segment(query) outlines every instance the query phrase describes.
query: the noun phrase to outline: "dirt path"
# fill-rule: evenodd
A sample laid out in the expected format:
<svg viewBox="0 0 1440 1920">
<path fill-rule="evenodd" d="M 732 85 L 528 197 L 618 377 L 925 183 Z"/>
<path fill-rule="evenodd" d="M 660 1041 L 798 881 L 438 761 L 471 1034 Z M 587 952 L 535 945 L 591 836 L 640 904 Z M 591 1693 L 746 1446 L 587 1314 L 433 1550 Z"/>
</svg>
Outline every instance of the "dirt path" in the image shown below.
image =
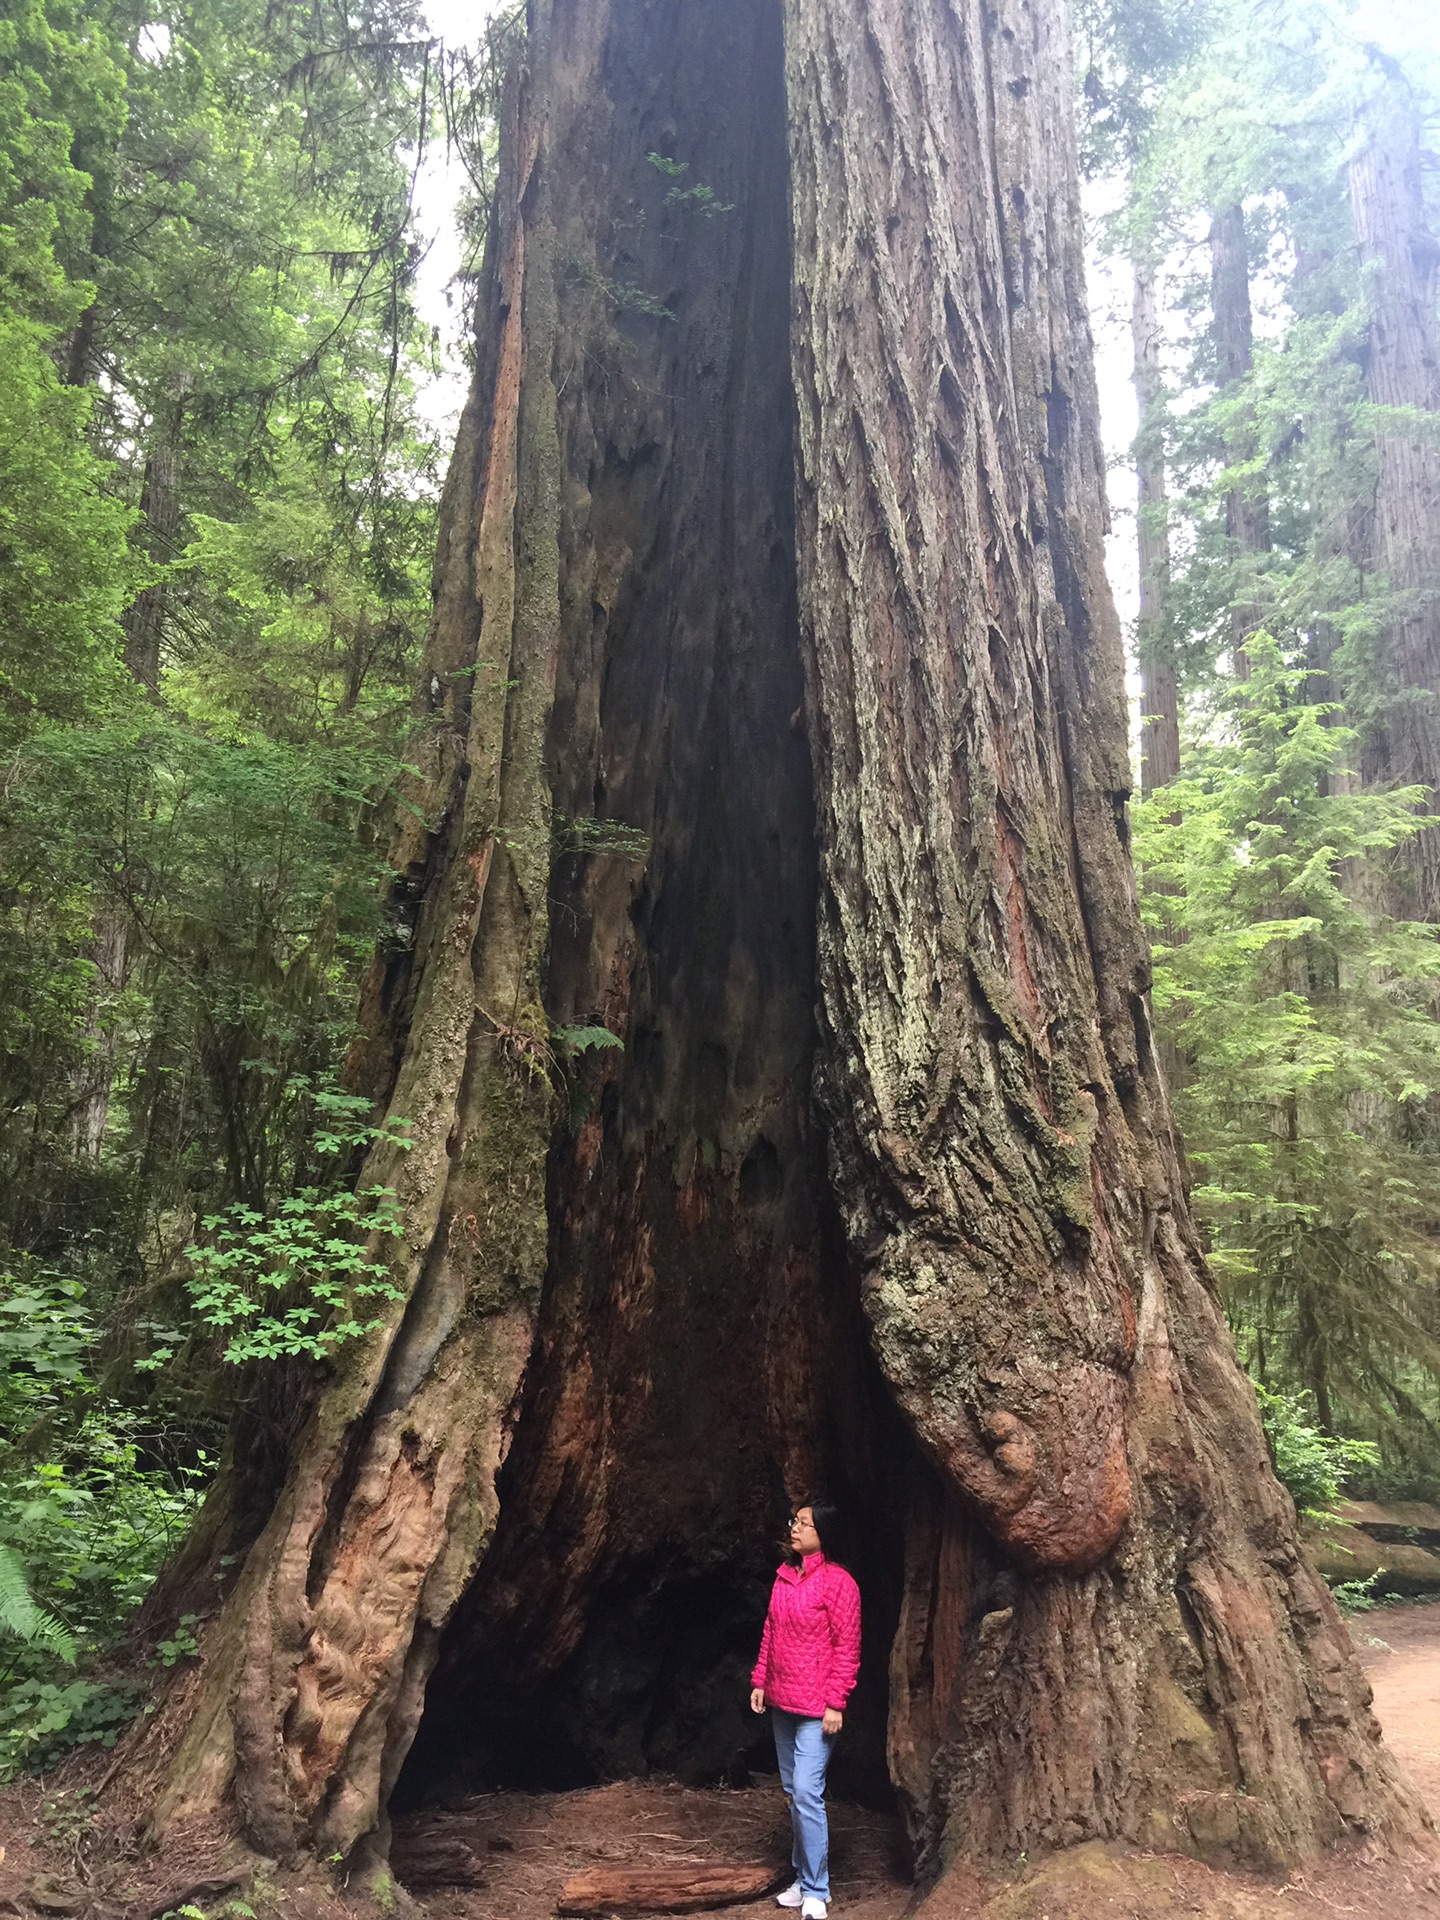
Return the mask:
<svg viewBox="0 0 1440 1920">
<path fill-rule="evenodd" d="M 1376 1712 L 1391 1746 L 1401 1757 L 1440 1823 L 1440 1601 L 1428 1604 L 1382 1610 L 1355 1619 L 1351 1628 L 1374 1689 Z"/>
</svg>

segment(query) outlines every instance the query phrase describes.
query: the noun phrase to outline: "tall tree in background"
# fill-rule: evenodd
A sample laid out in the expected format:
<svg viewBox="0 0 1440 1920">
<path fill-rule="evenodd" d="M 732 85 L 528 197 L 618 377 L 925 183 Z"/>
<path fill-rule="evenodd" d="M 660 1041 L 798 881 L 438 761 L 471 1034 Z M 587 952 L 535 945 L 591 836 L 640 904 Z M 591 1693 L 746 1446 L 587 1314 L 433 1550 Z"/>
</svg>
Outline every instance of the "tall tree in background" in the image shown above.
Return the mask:
<svg viewBox="0 0 1440 1920">
<path fill-rule="evenodd" d="M 1165 459 L 1165 405 L 1161 357 L 1162 329 L 1158 310 L 1156 265 L 1151 247 L 1140 241 L 1133 250 L 1131 325 L 1138 426 L 1134 447 L 1137 488 L 1138 599 L 1136 646 L 1141 682 L 1141 789 L 1145 795 L 1177 778 L 1180 771 L 1178 684 L 1168 602 L 1170 564 Z"/>
<path fill-rule="evenodd" d="M 1437 1160 L 1427 1104 L 1440 1076 L 1432 998 L 1436 942 L 1413 891 L 1393 880 L 1417 869 L 1416 762 L 1384 758 L 1391 739 L 1422 740 L 1431 698 L 1399 669 L 1396 637 L 1426 605 L 1412 543 L 1408 591 L 1391 588 L 1372 528 L 1387 437 L 1415 453 L 1424 425 L 1417 407 L 1380 408 L 1366 389 L 1387 276 L 1362 244 L 1351 200 L 1371 145 L 1354 152 L 1348 198 L 1344 163 L 1358 112 L 1377 113 L 1374 65 L 1333 17 L 1216 15 L 1212 36 L 1175 75 L 1153 116 L 1142 161 L 1169 223 L 1164 263 L 1175 296 L 1161 323 L 1179 389 L 1167 436 L 1176 545 L 1170 593 L 1186 739 L 1180 776 L 1136 817 L 1147 914 L 1156 934 L 1160 1032 L 1188 1061 L 1178 1104 L 1200 1212 L 1246 1361 L 1269 1386 L 1306 1394 L 1326 1428 L 1380 1442 L 1385 1460 L 1372 1488 L 1425 1490 L 1440 1452 L 1440 1327 L 1436 1291 Z M 1433 338 L 1434 296 L 1409 265 L 1401 317 Z M 1402 506 L 1393 474 L 1387 497 L 1420 529 L 1425 485 Z M 1210 231 L 1208 272 L 1187 269 L 1196 228 Z M 1230 668 L 1238 647 L 1259 678 L 1236 689 Z"/>
<path fill-rule="evenodd" d="M 1437 316 L 1440 252 L 1423 186 L 1422 108 L 1404 75 L 1378 55 L 1348 174 L 1356 237 L 1362 256 L 1367 313 L 1366 391 L 1373 410 L 1376 464 L 1373 557 L 1389 597 L 1381 613 L 1370 675 L 1376 717 L 1365 769 L 1372 779 L 1426 788 L 1426 812 L 1440 810 L 1440 450 L 1435 423 L 1440 411 L 1440 320 Z M 1400 911 L 1440 924 L 1440 831 L 1429 827 L 1410 841 L 1398 873 Z"/>
<path fill-rule="evenodd" d="M 1180 767 L 1178 680 L 1169 598 L 1170 558 L 1167 493 L 1167 403 L 1162 355 L 1164 328 L 1159 301 L 1159 282 L 1165 254 L 1165 204 L 1146 165 L 1152 120 L 1170 75 L 1186 63 L 1209 28 L 1209 10 L 1202 0 L 1152 0 L 1151 4 L 1129 7 L 1083 4 L 1076 8 L 1080 43 L 1082 164 L 1088 176 L 1115 179 L 1125 192 L 1122 210 L 1109 223 L 1126 255 L 1131 283 L 1130 328 L 1138 430 L 1131 450 L 1137 485 L 1136 521 L 1138 607 L 1133 646 L 1140 675 L 1140 779 L 1143 793 L 1176 778 Z"/>
<path fill-rule="evenodd" d="M 17 240 L 0 303 L 38 369 L 36 390 L 83 447 L 91 517 L 132 515 L 130 555 L 95 541 L 94 564 L 114 582 L 114 604 L 66 654 L 42 644 L 50 615 L 16 607 L 1 639 L 9 707 L 0 834 L 8 886 L 0 912 L 0 978 L 9 1017 L 0 1066 L 0 1238 L 63 1264 L 80 1244 L 141 1298 L 170 1275 L 199 1205 L 279 1197 L 302 1153 L 307 1102 L 295 1090 L 339 1066 L 362 956 L 374 938 L 378 864 L 359 831 L 363 801 L 391 778 L 423 609 L 423 555 L 434 527 L 425 449 L 409 395 L 422 347 L 408 292 L 416 248 L 403 140 L 424 137 L 429 51 L 404 4 L 142 8 L 27 0 L 0 51 L 7 116 L 0 124 L 0 202 Z M 33 535 L 5 569 L 7 593 L 50 572 L 66 605 L 68 554 L 32 551 Z M 39 489 L 64 497 L 65 477 L 41 461 Z"/>
<path fill-rule="evenodd" d="M 1052 8 L 847 0 L 535 0 L 509 83 L 475 379 L 447 485 L 420 707 L 431 717 L 397 854 L 396 934 L 377 958 L 356 1069 L 412 1144 L 379 1144 L 366 1174 L 395 1188 L 404 1222 L 388 1248 L 401 1297 L 334 1365 L 259 1537 L 223 1540 L 243 1557 L 174 1751 L 147 1744 L 158 1831 L 229 1801 L 266 1852 L 356 1853 L 383 1842 L 389 1798 L 559 1753 L 582 1771 L 721 1763 L 744 1737 L 744 1670 L 784 1498 L 823 1479 L 855 1508 L 871 1638 L 854 1757 L 888 1757 L 926 1867 L 1102 1835 L 1278 1863 L 1355 1829 L 1404 1834 L 1421 1818 L 1380 1744 L 1343 1626 L 1304 1559 L 1194 1239 L 1156 1062 L 1127 841 L 1128 749 L 1121 642 L 1101 568 L 1102 466 L 1083 287 L 1068 48 Z M 214 1586 L 198 1555 L 167 1586 L 163 1605 Z"/>
<path fill-rule="evenodd" d="M 1218 405 L 1226 409 L 1223 444 L 1225 464 L 1230 471 L 1225 490 L 1225 529 L 1239 590 L 1233 600 L 1231 618 L 1231 666 L 1240 678 L 1248 677 L 1249 662 L 1244 643 L 1262 622 L 1262 611 L 1255 598 L 1255 561 L 1270 547 L 1268 507 L 1262 480 L 1258 485 L 1253 472 L 1258 450 L 1246 383 L 1253 364 L 1250 243 L 1243 203 L 1231 200 L 1214 212 L 1209 235 L 1211 262 L 1211 308 Z"/>
</svg>

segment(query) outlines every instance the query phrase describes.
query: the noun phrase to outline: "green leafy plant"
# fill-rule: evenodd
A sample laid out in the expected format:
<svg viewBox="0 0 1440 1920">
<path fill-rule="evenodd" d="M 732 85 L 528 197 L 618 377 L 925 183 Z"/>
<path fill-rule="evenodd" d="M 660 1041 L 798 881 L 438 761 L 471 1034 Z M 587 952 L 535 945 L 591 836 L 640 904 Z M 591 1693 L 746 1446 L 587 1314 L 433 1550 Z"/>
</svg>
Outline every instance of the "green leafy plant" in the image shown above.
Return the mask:
<svg viewBox="0 0 1440 1920">
<path fill-rule="evenodd" d="M 1257 1391 L 1264 1430 L 1272 1452 L 1276 1473 L 1295 1501 L 1296 1507 L 1308 1520 L 1323 1522 L 1332 1518 L 1347 1478 L 1359 1468 L 1377 1463 L 1380 1451 L 1373 1442 L 1329 1435 L 1314 1424 L 1313 1413 L 1302 1397 L 1282 1394 L 1259 1387 Z"/>
<path fill-rule="evenodd" d="M 1387 1570 L 1383 1568 L 1378 1568 L 1365 1579 L 1338 1582 L 1331 1586 L 1332 1596 L 1343 1613 L 1354 1614 L 1371 1611 L 1382 1602 L 1375 1594 L 1376 1586 Z"/>
<path fill-rule="evenodd" d="M 168 1669 L 185 1659 L 199 1658 L 200 1648 L 195 1629 L 199 1623 L 198 1616 L 192 1612 L 180 1617 L 172 1634 L 156 1643 L 155 1655 L 160 1664 Z"/>
<path fill-rule="evenodd" d="M 0 1634 L 19 1641 L 28 1647 L 46 1649 L 70 1666 L 75 1665 L 76 1651 L 74 1638 L 62 1621 L 35 1603 L 19 1555 L 11 1548 L 0 1544 Z"/>
<path fill-rule="evenodd" d="M 0 1451 L 0 1586 L 11 1631 L 0 1633 L 0 1779 L 29 1766 L 50 1766 L 76 1743 L 112 1744 L 139 1706 L 141 1690 L 83 1670 L 68 1678 L 57 1677 L 57 1664 L 94 1663 L 145 1594 L 191 1518 L 212 1463 L 200 1449 L 185 1463 L 158 1465 L 144 1414 L 103 1393 L 94 1374 L 100 1341 L 79 1280 L 26 1262 L 0 1276 L 0 1425 L 12 1443 Z"/>
<path fill-rule="evenodd" d="M 365 1316 L 362 1303 L 402 1298 L 390 1275 L 389 1262 L 370 1253 L 367 1243 L 397 1234 L 403 1225 L 393 1189 L 378 1186 L 357 1190 L 306 1185 L 284 1199 L 271 1216 L 241 1204 L 203 1220 L 209 1238 L 187 1249 L 192 1271 L 186 1289 L 200 1324 L 227 1336 L 222 1358 L 232 1366 L 289 1355 L 323 1359 L 344 1343 L 379 1328 L 383 1320 Z M 405 1122 L 368 1123 L 369 1101 L 323 1085 L 313 1091 L 321 1122 L 311 1141 L 317 1154 L 333 1161 L 381 1140 L 403 1152 L 410 1148 Z M 155 1368 L 173 1357 L 173 1349 L 160 1348 L 145 1364 Z"/>
<path fill-rule="evenodd" d="M 112 1746 L 140 1709 L 143 1698 L 139 1687 L 80 1677 L 61 1683 L 30 1677 L 5 1688 L 0 1700 L 4 1720 L 0 1727 L 0 1780 L 7 1780 L 28 1769 L 44 1769 L 55 1765 L 68 1751 L 79 1745 Z"/>
<path fill-rule="evenodd" d="M 188 1903 L 176 1909 L 170 1909 L 160 1916 L 160 1920 L 257 1920 L 256 1908 L 237 1898 L 231 1898 L 214 1907 L 206 1908 L 193 1903 Z"/>
<path fill-rule="evenodd" d="M 580 1025 L 551 1028 L 551 1038 L 569 1053 L 577 1055 L 596 1050 L 624 1049 L 624 1040 L 608 1028 L 600 1025 Z"/>
<path fill-rule="evenodd" d="M 699 182 L 686 188 L 678 184 L 689 169 L 689 164 L 652 151 L 646 155 L 649 164 L 674 183 L 665 196 L 665 203 L 711 218 L 734 211 L 734 203 L 723 203 L 711 186 Z"/>
</svg>

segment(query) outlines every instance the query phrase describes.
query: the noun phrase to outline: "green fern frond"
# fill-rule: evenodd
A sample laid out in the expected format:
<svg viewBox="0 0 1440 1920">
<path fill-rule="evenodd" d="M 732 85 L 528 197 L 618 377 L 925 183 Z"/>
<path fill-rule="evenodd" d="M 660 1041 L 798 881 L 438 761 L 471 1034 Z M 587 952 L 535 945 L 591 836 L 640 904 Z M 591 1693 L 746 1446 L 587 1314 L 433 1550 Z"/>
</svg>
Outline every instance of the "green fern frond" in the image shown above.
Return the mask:
<svg viewBox="0 0 1440 1920">
<path fill-rule="evenodd" d="M 46 1648 L 70 1666 L 75 1664 L 76 1650 L 73 1637 L 62 1621 L 39 1606 L 32 1597 L 22 1561 L 11 1547 L 0 1545 L 0 1633 L 20 1640 L 30 1646 Z"/>
</svg>

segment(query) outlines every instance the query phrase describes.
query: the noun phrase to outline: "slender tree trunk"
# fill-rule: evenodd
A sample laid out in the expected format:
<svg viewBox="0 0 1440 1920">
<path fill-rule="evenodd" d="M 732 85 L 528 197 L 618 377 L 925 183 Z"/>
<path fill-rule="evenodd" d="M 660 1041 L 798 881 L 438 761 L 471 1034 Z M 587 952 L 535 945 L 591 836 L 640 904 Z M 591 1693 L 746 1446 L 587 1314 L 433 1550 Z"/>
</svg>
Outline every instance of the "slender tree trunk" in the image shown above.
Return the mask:
<svg viewBox="0 0 1440 1920">
<path fill-rule="evenodd" d="M 174 561 L 178 549 L 182 519 L 178 485 L 178 434 L 181 415 L 178 406 L 169 429 L 157 423 L 145 460 L 140 503 L 140 511 L 148 557 L 160 568 Z M 168 580 L 163 575 L 144 587 L 125 616 L 125 662 L 135 677 L 153 692 L 158 686 Z"/>
<path fill-rule="evenodd" d="M 128 923 L 112 901 L 101 900 L 96 909 L 90 955 L 95 971 L 84 1028 L 86 1048 L 70 1124 L 70 1147 L 77 1157 L 96 1165 L 101 1158 L 107 1126 L 118 1047 L 115 1001 L 126 985 L 129 957 Z"/>
<path fill-rule="evenodd" d="M 69 1133 L 72 1147 L 79 1158 L 98 1164 L 106 1135 L 118 1048 L 114 1003 L 127 982 L 132 961 L 130 925 L 125 907 L 110 894 L 97 892 L 91 954 L 96 974 L 85 1025 L 86 1052 Z M 145 462 L 140 504 L 141 520 L 149 557 L 158 566 L 174 560 L 181 528 L 177 447 L 181 410 L 177 404 L 168 423 L 156 424 Z M 167 583 L 163 576 L 144 587 L 124 616 L 124 660 L 132 675 L 153 694 L 158 688 Z M 88 353 L 93 340 L 92 308 L 77 328 L 75 351 Z"/>
<path fill-rule="evenodd" d="M 885 1752 L 927 1867 L 1102 1835 L 1273 1864 L 1356 1829 L 1409 1833 L 1423 1818 L 1381 1745 L 1343 1625 L 1308 1566 L 1194 1243 L 1155 1060 L 1127 840 L 1128 749 L 1121 640 L 1102 572 L 1103 472 L 1083 289 L 1067 45 L 1050 10 L 932 0 L 537 0 L 503 118 L 501 183 L 477 376 L 444 500 L 417 813 L 399 844 L 395 934 L 377 960 L 355 1072 L 413 1126 L 414 1151 L 374 1155 L 406 1214 L 394 1269 L 406 1297 L 328 1382 L 229 1605 L 208 1630 L 197 1704 L 158 1797 L 157 1830 L 232 1800 L 253 1840 L 281 1853 L 382 1846 L 391 1789 L 417 1798 L 443 1784 L 721 1765 L 746 1738 L 745 1684 L 783 1503 L 825 1484 L 857 1514 L 868 1636 L 853 1753 Z M 597 1023 L 625 1047 L 578 1050 Z"/>
<path fill-rule="evenodd" d="M 1145 795 L 1177 778 L 1180 770 L 1177 675 L 1168 613 L 1169 561 L 1165 467 L 1163 379 L 1160 362 L 1161 327 L 1157 308 L 1155 264 L 1146 251 L 1138 250 L 1133 260 L 1132 331 L 1138 426 L 1133 452 L 1138 484 L 1137 523 L 1139 601 L 1136 640 L 1141 682 L 1141 786 Z"/>
<path fill-rule="evenodd" d="M 1132 259 L 1132 334 L 1138 425 L 1133 451 L 1137 482 L 1138 609 L 1135 640 L 1141 683 L 1141 791 L 1145 797 L 1180 777 L 1178 677 L 1169 607 L 1170 566 L 1165 461 L 1165 403 L 1160 355 L 1162 329 L 1157 304 L 1156 265 L 1149 247 L 1140 241 Z M 1157 1052 L 1163 1079 L 1172 1093 L 1181 1087 L 1186 1063 L 1173 1040 L 1157 1035 Z M 1169 939 L 1184 938 L 1183 930 L 1167 915 Z"/>
<path fill-rule="evenodd" d="M 1253 342 L 1249 249 L 1244 211 L 1240 203 L 1229 203 L 1214 214 L 1210 231 L 1212 311 L 1219 397 L 1229 411 L 1224 430 L 1224 456 L 1230 469 L 1242 468 L 1256 458 L 1253 411 L 1242 389 L 1252 370 Z M 1268 497 L 1262 481 L 1237 473 L 1225 494 L 1226 529 L 1234 575 L 1231 615 L 1232 661 L 1237 678 L 1246 679 L 1250 670 L 1244 642 L 1264 621 L 1264 601 L 1259 589 L 1256 559 L 1270 549 Z"/>
<path fill-rule="evenodd" d="M 1366 777 L 1429 788 L 1427 809 L 1440 813 L 1440 443 L 1424 417 L 1440 411 L 1440 351 L 1436 307 L 1440 254 L 1424 201 L 1420 110 L 1402 80 L 1388 73 L 1368 103 L 1350 173 L 1351 204 L 1367 279 L 1370 314 L 1366 384 L 1375 415 L 1377 467 L 1373 552 L 1388 597 L 1381 630 L 1376 685 L 1367 690 L 1382 701 L 1382 718 L 1367 744 Z M 1440 920 L 1440 828 L 1416 835 L 1397 863 L 1395 908 L 1425 920 Z"/>
</svg>

